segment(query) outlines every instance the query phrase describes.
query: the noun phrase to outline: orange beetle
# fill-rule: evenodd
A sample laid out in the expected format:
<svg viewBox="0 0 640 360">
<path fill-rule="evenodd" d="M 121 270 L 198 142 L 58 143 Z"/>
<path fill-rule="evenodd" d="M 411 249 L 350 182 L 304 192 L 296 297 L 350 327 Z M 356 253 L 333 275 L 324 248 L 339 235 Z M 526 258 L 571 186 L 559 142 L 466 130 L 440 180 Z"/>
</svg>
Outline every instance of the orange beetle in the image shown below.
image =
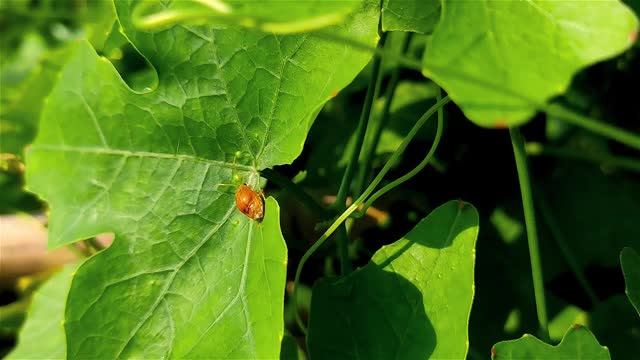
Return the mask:
<svg viewBox="0 0 640 360">
<path fill-rule="evenodd" d="M 263 191 L 261 190 L 258 192 L 254 191 L 252 187 L 242 184 L 238 188 L 235 194 L 236 205 L 238 210 L 253 220 L 260 221 L 264 216 L 264 208 Z"/>
</svg>

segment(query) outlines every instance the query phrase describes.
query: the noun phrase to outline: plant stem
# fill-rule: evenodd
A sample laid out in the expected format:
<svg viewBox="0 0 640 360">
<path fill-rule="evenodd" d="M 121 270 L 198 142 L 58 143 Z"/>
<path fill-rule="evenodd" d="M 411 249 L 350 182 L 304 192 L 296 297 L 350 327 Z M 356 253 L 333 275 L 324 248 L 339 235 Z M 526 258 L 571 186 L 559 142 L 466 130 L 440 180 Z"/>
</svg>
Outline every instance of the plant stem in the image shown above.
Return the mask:
<svg viewBox="0 0 640 360">
<path fill-rule="evenodd" d="M 543 109 L 547 114 L 558 118 L 569 123 L 586 129 L 607 138 L 615 140 L 630 147 L 640 150 L 640 135 L 635 134 L 607 124 L 573 112 L 557 104 L 552 104 Z"/>
<path fill-rule="evenodd" d="M 389 122 L 390 116 L 389 118 L 390 109 L 397 85 L 399 81 L 400 67 L 396 66 L 393 70 L 384 95 L 384 104 L 379 123 L 377 125 L 372 140 L 369 145 L 365 150 L 361 167 L 356 182 L 355 194 L 360 195 L 365 186 L 365 183 L 371 171 L 372 164 L 372 159 L 381 137 L 382 132 Z M 406 33 L 404 36 L 400 52 L 400 54 L 405 54 L 409 46 L 412 33 Z"/>
<path fill-rule="evenodd" d="M 375 56 L 372 65 L 371 76 L 359 122 L 355 134 L 355 144 L 352 149 L 350 156 L 336 199 L 336 206 L 340 209 L 344 209 L 347 196 L 351 186 L 355 169 L 358 163 L 358 160 L 365 136 L 367 127 L 370 117 L 374 98 L 379 90 L 382 75 L 381 68 L 381 57 Z M 387 33 L 383 33 L 380 38 L 378 48 L 383 48 L 386 41 Z"/>
<path fill-rule="evenodd" d="M 551 208 L 541 188 L 535 192 L 536 198 L 536 203 L 539 209 L 539 212 L 546 223 L 551 233 L 552 237 L 561 251 L 567 263 L 585 292 L 593 306 L 598 305 L 599 300 L 593 289 L 584 275 L 571 249 L 566 241 L 560 228 L 553 215 L 552 209 Z"/>
<path fill-rule="evenodd" d="M 320 218 L 324 219 L 328 214 L 327 210 L 323 207 L 297 184 L 293 183 L 290 179 L 280 174 L 274 170 L 269 168 L 260 171 L 260 175 L 273 182 L 294 196 L 299 201 L 305 205 L 309 209 Z"/>
<path fill-rule="evenodd" d="M 527 235 L 535 298 L 536 307 L 539 326 L 539 331 L 543 341 L 548 342 L 550 340 L 548 327 L 548 323 L 542 269 L 540 259 L 535 217 L 535 211 L 532 196 L 530 181 L 524 143 L 524 139 L 518 128 L 511 127 L 509 131 L 513 148 L 521 192 Z"/>
<path fill-rule="evenodd" d="M 368 87 L 365 100 L 357 128 L 355 132 L 355 143 L 351 151 L 348 163 L 343 176 L 334 207 L 339 210 L 344 210 L 347 196 L 351 188 L 352 181 L 366 133 L 366 130 L 370 119 L 373 102 L 378 94 L 382 77 L 381 65 L 382 59 L 380 56 L 374 56 L 371 72 L 371 78 Z M 348 256 L 348 238 L 346 228 L 339 232 L 337 239 L 338 253 L 341 266 L 341 274 L 345 275 L 351 272 L 351 265 Z M 378 48 L 383 48 L 387 37 L 387 33 L 382 33 L 378 44 Z"/>
<path fill-rule="evenodd" d="M 594 163 L 604 166 L 608 166 L 636 172 L 640 172 L 640 161 L 636 158 L 619 156 L 604 154 L 596 154 L 581 152 L 577 150 L 563 148 L 551 145 L 534 142 L 528 142 L 526 145 L 526 150 L 528 155 L 539 156 L 552 156 Z"/>
<path fill-rule="evenodd" d="M 297 267 L 294 282 L 294 287 L 292 299 L 294 308 L 297 309 L 297 290 L 301 272 L 306 262 L 328 238 L 351 214 L 357 210 L 360 205 L 373 191 L 381 181 L 386 174 L 397 161 L 413 138 L 425 122 L 438 110 L 451 100 L 446 96 L 426 111 L 416 123 L 390 158 L 382 169 L 359 198 L 342 213 L 313 245 L 305 253 L 302 257 Z M 296 320 L 301 330 L 306 334 L 306 329 L 296 309 Z"/>
<path fill-rule="evenodd" d="M 400 185 L 414 176 L 418 173 L 429 163 L 437 148 L 443 132 L 443 107 L 438 108 L 438 117 L 437 128 L 433 143 L 429 151 L 423 160 L 413 169 L 404 175 L 383 187 L 371 196 L 365 203 L 358 216 L 364 215 L 373 202 L 390 190 Z M 441 91 L 439 88 L 436 97 L 439 102 L 442 98 Z"/>
<path fill-rule="evenodd" d="M 93 237 L 85 240 L 85 244 L 95 252 L 98 252 L 104 250 L 105 247 L 99 242 L 97 240 L 95 237 Z"/>
</svg>

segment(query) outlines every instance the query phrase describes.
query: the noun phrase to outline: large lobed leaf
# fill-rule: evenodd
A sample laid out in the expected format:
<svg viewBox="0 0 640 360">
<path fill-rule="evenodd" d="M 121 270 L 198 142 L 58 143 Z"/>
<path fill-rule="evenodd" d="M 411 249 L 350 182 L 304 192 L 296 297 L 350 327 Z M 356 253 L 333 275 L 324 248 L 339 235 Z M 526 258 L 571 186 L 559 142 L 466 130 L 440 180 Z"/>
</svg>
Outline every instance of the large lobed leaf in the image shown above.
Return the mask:
<svg viewBox="0 0 640 360">
<path fill-rule="evenodd" d="M 279 229 L 278 208 L 274 199 L 268 199 L 263 223 L 252 221 L 236 210 L 232 189 L 220 186 L 237 176 L 257 186 L 259 169 L 293 161 L 300 152 L 314 113 L 335 91 L 345 86 L 369 60 L 371 54 L 305 35 L 278 36 L 232 27 L 197 27 L 180 25 L 154 34 L 134 29 L 130 15 L 136 1 L 117 1 L 117 15 L 126 35 L 158 71 L 159 87 L 149 93 L 135 93 L 126 86 L 108 60 L 99 58 L 89 44 L 80 42 L 47 101 L 37 139 L 28 154 L 27 185 L 51 204 L 49 245 L 55 247 L 103 232 L 115 232 L 115 244 L 82 265 L 72 284 L 65 318 L 69 358 L 249 357 L 268 358 L 278 357 L 283 329 L 282 314 L 286 258 L 286 248 Z M 363 2 L 348 23 L 329 29 L 371 44 L 376 42 L 379 10 L 373 2 Z"/>
<path fill-rule="evenodd" d="M 28 316 L 20 332 L 18 344 L 5 359 L 23 360 L 28 359 L 65 359 L 66 350 L 63 326 L 66 300 L 73 276 L 79 264 L 70 264 L 55 274 L 40 288 L 34 294 L 29 307 Z"/>
<path fill-rule="evenodd" d="M 499 127 L 524 123 L 535 113 L 537 106 L 545 104 L 551 97 L 561 94 L 567 89 L 574 73 L 586 66 L 619 54 L 633 44 L 638 30 L 638 20 L 631 10 L 617 0 L 579 2 L 575 1 L 543 1 L 537 0 L 515 1 L 471 1 L 443 0 L 441 20 L 434 32 L 424 57 L 424 73 L 442 86 L 470 120 L 482 126 Z"/>
<path fill-rule="evenodd" d="M 626 287 L 625 291 L 629 300 L 638 313 L 640 315 L 640 257 L 631 247 L 625 247 L 620 254 L 620 262 L 625 279 Z"/>
<path fill-rule="evenodd" d="M 474 274 L 475 244 L 478 233 L 478 213 L 472 205 L 458 201 L 451 201 L 439 207 L 401 239 L 382 248 L 374 254 L 370 263 L 346 277 L 321 281 L 314 286 L 312 297 L 308 338 L 309 351 L 312 359 L 356 358 L 371 359 L 398 359 L 439 358 L 464 359 L 468 348 L 468 337 L 467 328 L 474 291 Z"/>
<path fill-rule="evenodd" d="M 580 325 L 575 325 L 568 329 L 561 342 L 556 346 L 549 345 L 530 335 L 526 334 L 519 339 L 499 342 L 491 350 L 492 359 L 525 359 L 574 360 L 586 359 L 593 360 L 609 360 L 610 356 L 607 348 L 600 345 L 595 337 L 587 328 Z"/>
</svg>

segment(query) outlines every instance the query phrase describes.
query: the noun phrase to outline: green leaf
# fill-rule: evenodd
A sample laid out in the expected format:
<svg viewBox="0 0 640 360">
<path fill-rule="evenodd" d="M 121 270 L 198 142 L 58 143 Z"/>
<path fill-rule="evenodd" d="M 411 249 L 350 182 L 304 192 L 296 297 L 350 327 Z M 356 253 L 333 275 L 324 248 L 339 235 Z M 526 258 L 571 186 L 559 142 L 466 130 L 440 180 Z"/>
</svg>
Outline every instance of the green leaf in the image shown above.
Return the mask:
<svg viewBox="0 0 640 360">
<path fill-rule="evenodd" d="M 265 217 L 261 224 L 249 219 L 232 208 L 225 209 L 225 214 L 218 219 L 208 219 L 179 214 L 165 230 L 179 235 L 162 242 L 162 230 L 152 229 L 150 224 L 129 225 L 143 230 L 138 236 L 147 236 L 155 241 L 144 243 L 144 238 L 138 238 L 139 244 L 117 242 L 98 256 L 91 259 L 82 266 L 73 283 L 66 315 L 69 356 L 73 358 L 105 357 L 114 358 L 158 358 L 164 356 L 179 358 L 271 358 L 279 356 L 281 339 L 283 335 L 283 298 L 286 270 L 286 247 L 279 228 L 279 207 L 271 196 L 266 202 Z M 134 257 L 128 255 L 133 252 L 141 255 Z M 116 267 L 105 267 L 113 262 Z M 169 256 L 166 249 L 176 255 Z M 98 279 L 106 279 L 97 284 Z"/>
<path fill-rule="evenodd" d="M 132 92 L 107 60 L 100 58 L 86 42 L 80 42 L 46 103 L 38 136 L 27 157 L 27 186 L 50 203 L 49 246 L 56 247 L 104 232 L 114 232 L 115 243 L 80 267 L 71 289 L 66 319 L 69 358 L 166 357 L 251 358 L 274 358 L 279 355 L 283 326 L 282 310 L 285 279 L 286 248 L 280 233 L 277 202 L 268 198 L 262 224 L 249 219 L 236 209 L 233 189 L 219 185 L 239 180 L 258 187 L 258 169 L 290 162 L 298 156 L 314 114 L 334 92 L 345 86 L 370 59 L 371 54 L 306 35 L 276 36 L 234 27 L 197 27 L 180 25 L 154 34 L 135 30 L 130 15 L 137 2 L 117 1 L 116 10 L 125 35 L 158 72 L 158 88 L 147 93 Z M 363 2 L 350 21 L 331 30 L 370 44 L 376 43 L 379 11 L 374 2 Z"/>
<path fill-rule="evenodd" d="M 37 132 L 37 125 L 46 97 L 50 92 L 58 78 L 61 69 L 70 54 L 69 48 L 48 51 L 35 66 L 29 69 L 29 75 L 21 82 L 20 86 L 8 92 L 16 94 L 15 98 L 10 100 L 0 108 L 0 145 L 0 153 L 22 154 L 25 146 L 32 142 Z"/>
<path fill-rule="evenodd" d="M 516 340 L 504 341 L 498 343 L 491 349 L 492 359 L 552 359 L 556 360 L 563 359 L 587 359 L 591 360 L 604 359 L 611 359 L 607 347 L 600 345 L 595 337 L 587 328 L 580 325 L 576 325 L 568 329 L 561 342 L 556 347 L 545 343 L 531 335 L 527 334 Z"/>
<path fill-rule="evenodd" d="M 431 358 L 465 358 L 468 346 L 467 328 L 474 290 L 474 274 L 475 244 L 478 233 L 478 214 L 473 206 L 464 202 L 449 201 L 435 210 L 403 238 L 378 250 L 369 264 L 346 277 L 320 281 L 313 288 L 308 337 L 309 356 L 314 359 L 333 358 L 398 359 Z"/>
<path fill-rule="evenodd" d="M 382 7 L 382 27 L 384 31 L 407 31 L 427 34 L 433 32 L 440 18 L 441 8 L 441 0 L 384 0 Z"/>
<path fill-rule="evenodd" d="M 588 326 L 588 319 L 589 321 L 588 313 L 578 307 L 572 305 L 568 305 L 555 315 L 549 322 L 549 328 L 550 338 L 552 342 L 560 342 L 564 336 L 566 329 L 573 325 L 581 325 Z"/>
<path fill-rule="evenodd" d="M 625 279 L 626 287 L 625 292 L 629 300 L 640 316 L 640 257 L 631 247 L 624 247 L 620 254 L 620 262 Z"/>
<path fill-rule="evenodd" d="M 17 346 L 5 359 L 23 360 L 28 359 L 63 359 L 66 355 L 66 348 L 64 331 L 63 327 L 65 306 L 72 279 L 79 264 L 73 264 L 66 266 L 53 276 L 34 293 L 27 318 L 20 333 Z"/>
<path fill-rule="evenodd" d="M 218 23 L 229 23 L 273 33 L 290 33 L 310 31 L 337 24 L 344 21 L 346 17 L 358 7 L 359 1 L 297 1 L 267 0 L 257 1 L 237 0 L 226 1 L 218 0 L 184 0 L 161 5 L 159 1 L 142 3 L 136 10 L 134 14 L 134 21 L 141 27 L 151 29 L 181 23 L 197 24 Z"/>
<path fill-rule="evenodd" d="M 489 127 L 502 127 L 524 123 L 535 113 L 537 107 L 545 104 L 549 99 L 566 91 L 574 73 L 584 67 L 619 54 L 632 45 L 638 29 L 638 20 L 630 9 L 617 0 L 580 2 L 564 1 L 462 1 L 444 0 L 441 22 L 434 32 L 423 59 L 425 75 L 433 79 L 442 86 L 470 120 L 479 125 Z"/>
<path fill-rule="evenodd" d="M 634 358 L 640 351 L 640 322 L 638 319 L 636 311 L 632 305 L 622 293 L 608 298 L 598 303 L 590 312 L 587 320 L 587 324 L 589 328 L 602 343 L 607 345 L 613 359 L 621 359 Z"/>
</svg>

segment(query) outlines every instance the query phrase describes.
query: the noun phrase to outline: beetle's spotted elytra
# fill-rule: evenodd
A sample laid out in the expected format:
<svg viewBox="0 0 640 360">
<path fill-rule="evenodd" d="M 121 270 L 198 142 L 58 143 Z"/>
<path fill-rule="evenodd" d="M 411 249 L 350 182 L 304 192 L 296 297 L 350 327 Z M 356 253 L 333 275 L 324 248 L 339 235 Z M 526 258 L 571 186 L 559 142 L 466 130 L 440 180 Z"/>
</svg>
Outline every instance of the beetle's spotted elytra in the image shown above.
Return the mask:
<svg viewBox="0 0 640 360">
<path fill-rule="evenodd" d="M 241 184 L 237 189 L 235 196 L 236 205 L 239 211 L 241 212 L 251 219 L 257 221 L 261 221 L 264 216 L 264 195 L 262 190 L 257 192 L 251 187 L 245 184 Z"/>
</svg>

